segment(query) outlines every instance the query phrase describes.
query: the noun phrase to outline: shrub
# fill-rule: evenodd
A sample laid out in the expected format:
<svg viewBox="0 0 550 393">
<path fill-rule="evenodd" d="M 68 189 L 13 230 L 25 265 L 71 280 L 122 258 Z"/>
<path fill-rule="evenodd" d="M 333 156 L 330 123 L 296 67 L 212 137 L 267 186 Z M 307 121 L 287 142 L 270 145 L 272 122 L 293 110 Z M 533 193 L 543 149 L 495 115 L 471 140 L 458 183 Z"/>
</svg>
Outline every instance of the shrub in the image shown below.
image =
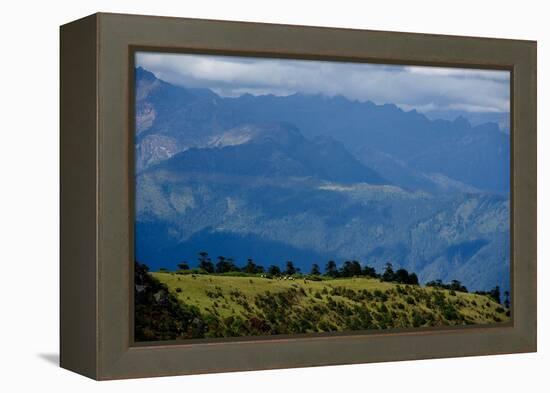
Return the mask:
<svg viewBox="0 0 550 393">
<path fill-rule="evenodd" d="M 271 276 L 277 276 L 281 274 L 281 271 L 279 267 L 275 265 L 271 265 L 268 269 L 268 274 Z"/>
<path fill-rule="evenodd" d="M 378 275 L 373 267 L 367 266 L 366 265 L 363 269 L 362 274 L 367 277 L 376 278 L 378 277 Z"/>
<path fill-rule="evenodd" d="M 167 287 L 148 273 L 148 268 L 144 265 L 136 263 L 134 271 L 134 281 L 136 285 L 143 285 L 146 289 L 135 293 L 135 336 L 137 341 L 147 341 L 170 340 L 185 338 L 201 338 L 205 336 L 206 327 L 203 321 L 203 317 L 197 307 L 184 304 L 173 294 L 169 292 Z M 164 294 L 160 303 L 154 296 L 160 293 Z"/>
<path fill-rule="evenodd" d="M 415 310 L 413 313 L 412 317 L 412 321 L 413 327 L 419 327 L 424 325 L 427 321 L 424 315 L 423 315 L 419 312 Z"/>
<path fill-rule="evenodd" d="M 384 302 L 388 300 L 388 295 L 384 292 L 378 289 L 375 289 L 373 293 L 374 297 L 378 298 L 379 301 Z"/>
<path fill-rule="evenodd" d="M 427 287 L 432 287 L 452 290 L 460 292 L 468 292 L 467 288 L 459 281 L 457 280 L 452 280 L 451 283 L 447 284 L 438 279 L 438 280 L 431 281 L 427 283 L 426 284 Z"/>
<path fill-rule="evenodd" d="M 390 282 L 395 280 L 396 278 L 395 274 L 393 270 L 393 267 L 391 263 L 387 263 L 386 266 L 386 268 L 383 274 L 382 275 L 382 281 Z"/>
<path fill-rule="evenodd" d="M 214 291 L 206 290 L 206 295 L 210 298 L 214 299 L 219 298 L 223 298 L 224 296 L 221 288 L 217 286 L 216 286 Z"/>
<path fill-rule="evenodd" d="M 257 274 L 265 272 L 263 266 L 259 265 L 254 262 L 252 258 L 248 258 L 246 264 L 241 270 L 246 273 L 251 274 Z"/>
<path fill-rule="evenodd" d="M 318 264 L 314 263 L 312 266 L 310 274 L 312 276 L 319 276 L 321 274 L 320 269 Z"/>
<path fill-rule="evenodd" d="M 178 265 L 177 265 L 179 270 L 188 270 L 190 269 L 189 265 L 185 262 L 180 262 L 182 263 L 178 263 Z"/>
<path fill-rule="evenodd" d="M 334 277 L 333 278 L 338 276 L 338 270 L 335 261 L 331 260 L 329 260 L 325 268 L 325 274 L 330 277 Z"/>
<path fill-rule="evenodd" d="M 317 326 L 319 330 L 324 332 L 328 332 L 332 331 L 330 324 L 325 321 L 320 321 Z"/>
<path fill-rule="evenodd" d="M 448 303 L 446 303 L 444 307 L 443 305 L 442 311 L 443 317 L 448 320 L 451 321 L 460 319 L 459 315 L 457 311 L 452 304 Z"/>
<path fill-rule="evenodd" d="M 286 263 L 285 274 L 291 276 L 297 273 L 297 270 L 294 265 L 292 261 L 287 261 Z"/>
</svg>

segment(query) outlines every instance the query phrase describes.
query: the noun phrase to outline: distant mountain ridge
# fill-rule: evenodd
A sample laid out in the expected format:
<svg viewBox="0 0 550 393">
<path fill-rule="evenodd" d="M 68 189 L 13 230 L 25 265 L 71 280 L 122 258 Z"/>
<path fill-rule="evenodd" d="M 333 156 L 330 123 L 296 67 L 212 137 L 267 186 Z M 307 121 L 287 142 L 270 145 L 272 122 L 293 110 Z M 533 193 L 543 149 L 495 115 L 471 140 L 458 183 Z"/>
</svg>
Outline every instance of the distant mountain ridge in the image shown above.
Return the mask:
<svg viewBox="0 0 550 393">
<path fill-rule="evenodd" d="M 288 124 L 281 123 L 264 125 L 246 125 L 232 129 L 220 136 L 203 148 L 191 148 L 177 154 L 153 167 L 159 169 L 169 169 L 175 171 L 192 171 L 254 176 L 299 177 L 309 177 L 346 183 L 358 183 L 381 184 L 388 183 L 378 174 L 355 159 L 342 144 L 329 137 L 318 137 L 311 141 L 304 138 L 296 128 Z"/>
<path fill-rule="evenodd" d="M 351 101 L 341 96 L 332 97 L 296 94 L 284 97 L 270 95 L 260 96 L 245 95 L 234 98 L 224 98 L 207 89 L 190 89 L 165 83 L 155 78 L 153 74 L 139 67 L 135 70 L 138 89 L 144 79 L 149 87 L 138 93 L 137 108 L 138 147 L 142 159 L 137 163 L 140 170 L 152 162 L 167 158 L 167 154 L 158 154 L 159 150 L 173 153 L 192 147 L 203 147 L 208 145 L 212 138 L 233 128 L 248 124 L 288 123 L 299 129 L 304 137 L 328 136 L 344 144 L 347 150 L 366 165 L 373 168 L 378 164 L 362 154 L 366 149 L 386 159 L 377 170 L 382 177 L 405 188 L 433 192 L 442 189 L 431 179 L 434 174 L 447 177 L 470 188 L 493 192 L 507 193 L 509 189 L 509 135 L 500 131 L 496 123 L 484 123 L 473 128 L 465 118 L 459 117 L 453 121 L 431 120 L 414 110 L 406 112 L 392 104 L 376 105 L 371 102 Z M 400 185 L 402 178 L 409 178 L 410 170 L 418 174 L 420 180 Z M 388 161 L 401 162 L 404 169 L 395 166 L 389 171 L 386 167 Z M 150 138 L 158 138 L 153 148 L 143 149 Z M 149 121 L 153 115 L 146 115 L 153 111 L 155 121 Z M 157 155 L 153 160 L 146 158 Z M 155 108 L 145 111 L 141 108 Z"/>
</svg>

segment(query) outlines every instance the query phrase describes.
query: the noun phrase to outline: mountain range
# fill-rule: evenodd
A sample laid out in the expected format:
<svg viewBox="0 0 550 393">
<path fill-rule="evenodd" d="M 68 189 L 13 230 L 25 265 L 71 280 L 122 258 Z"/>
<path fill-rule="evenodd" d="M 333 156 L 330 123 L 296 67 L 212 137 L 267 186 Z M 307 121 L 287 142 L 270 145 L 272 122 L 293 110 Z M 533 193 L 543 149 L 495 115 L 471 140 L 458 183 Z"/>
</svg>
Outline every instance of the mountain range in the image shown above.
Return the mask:
<svg viewBox="0 0 550 393">
<path fill-rule="evenodd" d="M 416 111 L 403 111 L 393 104 L 377 105 L 371 102 L 352 101 L 340 96 L 303 95 L 222 97 L 207 89 L 188 88 L 165 83 L 143 68 L 136 68 L 136 259 L 154 268 L 171 267 L 184 260 L 194 264 L 198 252 L 205 250 L 214 258 L 221 254 L 241 262 L 251 257 L 263 264 L 283 264 L 290 259 L 305 271 L 315 262 L 322 265 L 331 258 L 341 262 L 352 258 L 380 269 L 387 262 L 417 272 L 421 281 L 458 279 L 472 290 L 485 290 L 497 285 L 509 289 L 509 136 L 492 122 L 472 126 L 463 116 L 452 120 L 431 120 Z"/>
</svg>

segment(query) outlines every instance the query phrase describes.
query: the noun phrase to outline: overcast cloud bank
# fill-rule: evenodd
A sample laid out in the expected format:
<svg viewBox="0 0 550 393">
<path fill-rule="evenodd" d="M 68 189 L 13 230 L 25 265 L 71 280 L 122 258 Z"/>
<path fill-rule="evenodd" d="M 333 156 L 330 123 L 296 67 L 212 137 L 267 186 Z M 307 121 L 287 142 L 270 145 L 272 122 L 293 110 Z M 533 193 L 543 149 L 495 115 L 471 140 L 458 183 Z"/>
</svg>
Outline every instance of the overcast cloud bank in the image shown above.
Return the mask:
<svg viewBox="0 0 550 393">
<path fill-rule="evenodd" d="M 387 65 L 341 62 L 256 58 L 186 54 L 172 54 L 148 52 L 138 52 L 136 56 L 136 66 L 141 66 L 151 71 L 159 78 L 177 85 L 208 88 L 223 96 L 237 96 L 247 93 L 255 95 L 271 94 L 281 96 L 297 93 L 308 94 L 341 95 L 351 100 L 371 101 L 377 104 L 393 103 L 405 110 L 415 109 L 428 115 L 438 113 L 470 115 L 475 119 L 477 114 L 493 114 L 502 128 L 507 128 L 506 121 L 510 103 L 510 75 L 509 71 L 415 66 Z"/>
</svg>

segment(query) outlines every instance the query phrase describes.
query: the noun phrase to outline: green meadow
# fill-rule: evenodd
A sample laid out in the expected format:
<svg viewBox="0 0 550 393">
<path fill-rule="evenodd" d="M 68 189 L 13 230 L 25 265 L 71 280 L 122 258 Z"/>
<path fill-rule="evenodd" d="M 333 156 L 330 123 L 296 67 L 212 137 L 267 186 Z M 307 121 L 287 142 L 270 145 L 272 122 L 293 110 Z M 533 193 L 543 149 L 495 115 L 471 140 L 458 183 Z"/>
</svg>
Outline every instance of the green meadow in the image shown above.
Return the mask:
<svg viewBox="0 0 550 393">
<path fill-rule="evenodd" d="M 168 315 L 170 307 L 152 311 L 146 307 L 141 310 L 162 319 L 161 332 L 143 318 L 137 321 L 136 337 L 143 340 L 209 337 L 225 337 L 330 332 L 377 329 L 414 328 L 501 323 L 509 320 L 509 311 L 488 296 L 445 289 L 387 282 L 376 278 L 360 277 L 338 278 L 317 277 L 314 281 L 306 276 L 290 279 L 263 277 L 259 275 L 183 274 L 176 272 L 155 272 L 147 273 L 157 293 L 152 299 L 165 304 L 169 303 L 179 313 L 173 318 Z"/>
</svg>

